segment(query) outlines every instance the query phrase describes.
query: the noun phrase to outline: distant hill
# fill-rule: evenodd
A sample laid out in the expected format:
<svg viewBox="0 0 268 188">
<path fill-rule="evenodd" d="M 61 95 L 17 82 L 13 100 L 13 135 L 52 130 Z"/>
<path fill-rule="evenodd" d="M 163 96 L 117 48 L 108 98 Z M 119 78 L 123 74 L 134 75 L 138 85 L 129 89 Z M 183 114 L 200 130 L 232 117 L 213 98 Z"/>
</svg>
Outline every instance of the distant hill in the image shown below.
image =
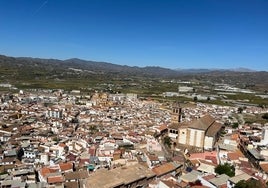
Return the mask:
<svg viewBox="0 0 268 188">
<path fill-rule="evenodd" d="M 160 67 L 153 66 L 141 67 L 135 67 L 124 65 L 120 65 L 104 62 L 88 61 L 75 58 L 72 59 L 69 59 L 62 62 L 64 62 L 68 64 L 68 66 L 73 66 L 82 68 L 88 70 L 100 72 L 115 73 L 121 74 L 136 75 L 152 76 L 154 77 L 163 76 L 161 77 L 175 76 L 177 75 L 177 71 L 169 69 Z"/>
<path fill-rule="evenodd" d="M 250 69 L 246 68 L 241 67 L 234 69 L 230 69 L 231 71 L 240 72 L 258 72 L 255 70 Z"/>
<path fill-rule="evenodd" d="M 19 57 L 17 58 L 0 55 L 0 83 L 11 83 L 18 87 L 35 88 L 55 88 L 62 87 L 71 88 L 88 87 L 94 85 L 98 85 L 102 83 L 113 82 L 123 85 L 126 80 L 132 80 L 134 85 L 152 80 L 168 79 L 187 80 L 194 80 L 202 82 L 221 83 L 227 83 L 242 86 L 260 86 L 263 88 L 268 87 L 268 72 L 257 72 L 242 68 L 229 70 L 195 69 L 180 69 L 175 70 L 154 66 L 143 67 L 120 65 L 104 62 L 88 61 L 75 58 L 66 60 L 48 59 L 25 57 Z"/>
<path fill-rule="evenodd" d="M 225 69 L 197 69 L 199 68 L 195 69 L 179 69 L 181 68 L 174 69 L 177 71 L 181 73 L 190 73 L 188 74 L 197 73 L 207 73 L 216 71 L 227 72 L 225 71 L 240 72 L 258 72 L 256 71 L 251 69 L 245 68 L 243 68 L 239 67 L 241 68 Z"/>
<path fill-rule="evenodd" d="M 90 71 L 102 74 L 107 73 L 113 73 L 133 75 L 139 74 L 143 75 L 152 76 L 173 76 L 177 74 L 177 72 L 173 70 L 165 68 L 157 67 L 143 67 L 145 68 L 137 67 L 125 66 L 104 62 L 88 61 L 75 58 L 66 60 L 49 59 L 45 59 L 25 57 L 19 57 L 17 58 L 0 55 L 0 65 L 2 68 L 7 67 L 5 68 L 11 67 L 15 70 L 18 71 L 30 68 L 42 69 L 43 71 L 55 69 L 53 70 L 67 70 L 71 68 L 76 69 L 80 69 L 84 71 Z M 19 69 L 18 67 L 23 68 Z"/>
</svg>

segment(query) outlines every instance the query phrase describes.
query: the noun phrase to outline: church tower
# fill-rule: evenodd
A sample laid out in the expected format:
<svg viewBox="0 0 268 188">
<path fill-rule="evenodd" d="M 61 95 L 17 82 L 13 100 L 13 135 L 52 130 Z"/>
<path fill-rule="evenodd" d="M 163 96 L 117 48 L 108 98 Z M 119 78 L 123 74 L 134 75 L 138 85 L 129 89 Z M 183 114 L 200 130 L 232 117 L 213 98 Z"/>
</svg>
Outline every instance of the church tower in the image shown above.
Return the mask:
<svg viewBox="0 0 268 188">
<path fill-rule="evenodd" d="M 182 109 L 179 104 L 180 103 L 176 102 L 172 105 L 171 121 L 173 123 L 177 123 L 181 122 L 182 113 Z"/>
</svg>

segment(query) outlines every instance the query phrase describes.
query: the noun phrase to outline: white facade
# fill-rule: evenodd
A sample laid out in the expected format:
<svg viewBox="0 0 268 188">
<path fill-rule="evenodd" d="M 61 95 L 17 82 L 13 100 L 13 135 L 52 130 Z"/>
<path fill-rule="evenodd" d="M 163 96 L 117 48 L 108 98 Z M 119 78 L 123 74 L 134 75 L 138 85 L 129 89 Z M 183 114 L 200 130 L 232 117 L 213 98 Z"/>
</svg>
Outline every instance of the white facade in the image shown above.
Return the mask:
<svg viewBox="0 0 268 188">
<path fill-rule="evenodd" d="M 48 154 L 44 153 L 40 155 L 40 162 L 45 164 L 45 165 L 49 163 L 49 158 Z"/>
<path fill-rule="evenodd" d="M 189 138 L 188 137 L 189 141 L 188 145 L 198 147 L 203 147 L 204 137 L 204 131 L 195 129 L 190 129 L 188 128 L 189 133 L 190 137 Z"/>
<path fill-rule="evenodd" d="M 10 134 L 4 134 L 0 135 L 0 141 L 2 142 L 6 142 L 10 139 L 11 135 L 12 134 L 8 135 Z"/>
<path fill-rule="evenodd" d="M 267 127 L 263 127 L 262 134 L 262 142 L 264 143 L 268 143 L 268 127 L 266 126 Z"/>
<path fill-rule="evenodd" d="M 63 115 L 63 111 L 58 109 L 53 109 L 55 110 L 48 110 L 47 112 L 47 116 L 51 118 L 61 119 Z"/>
<path fill-rule="evenodd" d="M 183 92 L 192 92 L 193 91 L 193 87 L 181 86 L 180 87 L 179 85 L 178 90 L 180 93 Z"/>
<path fill-rule="evenodd" d="M 178 137 L 178 130 L 173 129 L 169 129 L 168 132 L 168 136 L 173 139 L 177 139 Z"/>
<path fill-rule="evenodd" d="M 146 147 L 147 151 L 151 152 L 156 151 L 162 151 L 162 148 L 158 141 L 154 138 L 153 137 L 151 138 L 147 138 L 147 142 Z"/>
<path fill-rule="evenodd" d="M 195 144 L 195 130 L 193 129 L 189 129 L 190 133 L 190 136 L 189 145 L 194 146 Z"/>
<path fill-rule="evenodd" d="M 28 158 L 32 158 L 30 159 L 35 158 L 37 157 L 37 153 L 39 152 L 35 151 L 29 151 L 25 150 L 24 153 L 24 157 Z"/>
<path fill-rule="evenodd" d="M 196 133 L 195 146 L 199 147 L 203 147 L 204 137 L 204 131 L 198 130 L 196 130 Z"/>
<path fill-rule="evenodd" d="M 179 129 L 179 133 L 178 142 L 181 144 L 186 144 L 187 142 L 187 128 L 183 128 L 185 129 Z"/>
<path fill-rule="evenodd" d="M 260 154 L 266 157 L 268 156 L 268 149 L 262 149 L 260 152 Z"/>
<path fill-rule="evenodd" d="M 213 137 L 205 136 L 204 143 L 204 148 L 205 150 L 209 150 L 213 149 L 213 145 L 214 139 Z"/>
<path fill-rule="evenodd" d="M 157 188 L 170 188 L 170 186 L 168 186 L 164 183 L 163 183 L 161 180 L 157 186 Z"/>
</svg>

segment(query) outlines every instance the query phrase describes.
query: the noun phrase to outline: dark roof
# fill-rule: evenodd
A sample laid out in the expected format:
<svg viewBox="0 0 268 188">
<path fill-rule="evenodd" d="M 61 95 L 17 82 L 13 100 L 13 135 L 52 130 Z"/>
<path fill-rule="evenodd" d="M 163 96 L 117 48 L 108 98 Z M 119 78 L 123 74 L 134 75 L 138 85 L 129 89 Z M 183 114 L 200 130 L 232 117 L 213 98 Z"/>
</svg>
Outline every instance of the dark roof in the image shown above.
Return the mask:
<svg viewBox="0 0 268 188">
<path fill-rule="evenodd" d="M 80 179 L 85 179 L 89 177 L 88 171 L 84 170 L 79 171 L 66 173 L 65 174 L 65 180 L 69 180 Z"/>
<path fill-rule="evenodd" d="M 168 128 L 169 129 L 179 130 L 177 129 L 180 127 L 178 123 L 173 123 L 169 125 Z"/>
<path fill-rule="evenodd" d="M 4 163 L 8 162 L 9 163 L 15 162 L 16 161 L 16 157 L 7 157 L 3 159 L 2 160 L 3 164 Z"/>
<path fill-rule="evenodd" d="M 168 126 L 168 129 L 172 129 L 177 130 L 181 127 L 188 127 L 189 126 L 189 122 L 182 122 L 178 123 L 173 123 Z"/>
<path fill-rule="evenodd" d="M 196 120 L 192 123 L 189 126 L 189 128 L 195 129 L 202 130 L 206 131 L 215 121 L 213 117 L 209 115 L 206 115 Z"/>
<path fill-rule="evenodd" d="M 208 129 L 206 135 L 206 136 L 213 137 L 221 130 L 222 126 L 220 123 L 216 122 L 214 122 Z"/>
</svg>

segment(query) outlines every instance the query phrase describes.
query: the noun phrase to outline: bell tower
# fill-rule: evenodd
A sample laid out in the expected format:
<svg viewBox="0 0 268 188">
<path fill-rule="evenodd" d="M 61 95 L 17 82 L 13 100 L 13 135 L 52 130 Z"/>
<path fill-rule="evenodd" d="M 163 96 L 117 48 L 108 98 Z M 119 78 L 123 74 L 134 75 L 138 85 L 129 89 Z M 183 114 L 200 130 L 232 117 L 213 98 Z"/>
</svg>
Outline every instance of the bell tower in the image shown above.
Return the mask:
<svg viewBox="0 0 268 188">
<path fill-rule="evenodd" d="M 179 103 L 177 102 L 175 102 L 172 106 L 171 121 L 173 123 L 177 123 L 181 122 L 182 113 L 182 109 Z"/>
</svg>

